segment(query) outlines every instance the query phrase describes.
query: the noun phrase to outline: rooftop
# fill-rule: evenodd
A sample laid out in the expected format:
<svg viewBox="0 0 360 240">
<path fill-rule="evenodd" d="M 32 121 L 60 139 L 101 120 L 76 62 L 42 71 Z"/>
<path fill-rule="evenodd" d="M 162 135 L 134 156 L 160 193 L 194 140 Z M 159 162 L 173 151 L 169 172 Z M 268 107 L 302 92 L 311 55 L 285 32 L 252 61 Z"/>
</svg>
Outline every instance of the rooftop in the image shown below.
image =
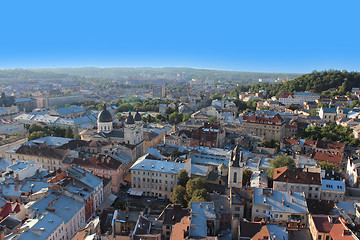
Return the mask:
<svg viewBox="0 0 360 240">
<path fill-rule="evenodd" d="M 308 214 L 307 204 L 304 193 L 296 192 L 291 192 L 291 193 L 284 191 L 268 191 L 272 194 L 264 194 L 266 188 L 254 188 L 254 196 L 253 205 L 262 205 L 269 206 L 272 212 L 277 213 L 300 214 Z"/>
<path fill-rule="evenodd" d="M 189 236 L 194 237 L 202 237 L 207 236 L 207 220 L 211 219 L 214 220 L 216 219 L 216 215 L 214 209 L 214 203 L 212 202 L 191 202 L 191 220 Z"/>
<path fill-rule="evenodd" d="M 168 173 L 178 174 L 180 170 L 180 169 L 184 169 L 185 165 L 184 163 L 172 162 L 159 160 L 151 159 L 153 157 L 149 154 L 146 154 L 138 159 L 131 167 L 131 170 L 137 170 L 150 171 Z"/>
</svg>

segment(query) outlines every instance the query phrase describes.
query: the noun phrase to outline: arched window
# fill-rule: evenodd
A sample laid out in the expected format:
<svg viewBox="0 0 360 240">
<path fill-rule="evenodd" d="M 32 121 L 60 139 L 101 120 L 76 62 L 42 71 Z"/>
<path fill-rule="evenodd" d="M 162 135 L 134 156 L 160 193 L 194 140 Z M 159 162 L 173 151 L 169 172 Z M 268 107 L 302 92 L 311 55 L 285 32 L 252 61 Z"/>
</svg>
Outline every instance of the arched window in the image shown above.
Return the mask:
<svg viewBox="0 0 360 240">
<path fill-rule="evenodd" d="M 237 183 L 237 172 L 234 172 L 233 177 L 233 183 Z"/>
</svg>

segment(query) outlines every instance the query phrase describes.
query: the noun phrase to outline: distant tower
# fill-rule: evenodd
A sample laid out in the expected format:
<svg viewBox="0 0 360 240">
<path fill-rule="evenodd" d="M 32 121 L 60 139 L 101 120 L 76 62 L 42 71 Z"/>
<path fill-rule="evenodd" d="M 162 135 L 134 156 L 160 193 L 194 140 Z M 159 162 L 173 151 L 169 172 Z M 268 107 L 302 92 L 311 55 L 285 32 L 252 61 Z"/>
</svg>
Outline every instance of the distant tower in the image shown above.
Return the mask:
<svg viewBox="0 0 360 240">
<path fill-rule="evenodd" d="M 243 167 L 244 165 L 243 159 L 243 155 L 238 145 L 237 145 L 234 150 L 233 152 L 232 150 L 231 157 L 229 162 L 228 175 L 228 187 L 241 188 L 242 188 Z"/>
<path fill-rule="evenodd" d="M 129 114 L 126 120 L 124 130 L 124 139 L 125 143 L 130 144 L 136 145 L 143 141 L 143 125 L 141 115 L 137 112 L 135 115 L 135 119 L 132 115 L 130 111 Z"/>
<path fill-rule="evenodd" d="M 113 121 L 111 113 L 106 109 L 106 104 L 103 105 L 103 110 L 99 113 L 97 121 L 98 130 L 97 128 L 98 133 L 102 133 L 100 132 L 106 133 L 110 133 L 113 129 Z"/>
</svg>

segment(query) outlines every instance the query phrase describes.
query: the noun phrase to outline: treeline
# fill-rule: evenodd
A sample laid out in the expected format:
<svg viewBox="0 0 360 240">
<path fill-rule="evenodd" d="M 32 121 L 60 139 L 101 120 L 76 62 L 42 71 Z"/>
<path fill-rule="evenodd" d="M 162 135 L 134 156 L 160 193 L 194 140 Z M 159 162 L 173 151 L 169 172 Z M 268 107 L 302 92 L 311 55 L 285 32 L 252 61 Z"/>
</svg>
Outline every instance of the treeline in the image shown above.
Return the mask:
<svg viewBox="0 0 360 240">
<path fill-rule="evenodd" d="M 304 132 L 300 134 L 300 137 L 313 140 L 323 140 L 336 141 L 344 143 L 349 146 L 355 146 L 359 147 L 360 143 L 359 139 L 355 139 L 353 135 L 353 131 L 350 127 L 346 127 L 341 125 L 336 124 L 336 122 L 330 122 L 330 123 L 323 127 L 317 126 L 308 127 Z"/>
<path fill-rule="evenodd" d="M 59 137 L 72 138 L 76 137 L 78 140 L 79 136 L 74 136 L 73 130 L 70 127 L 66 128 L 59 127 L 55 126 L 43 126 L 39 124 L 34 124 L 28 125 L 30 124 L 25 124 L 25 127 L 28 131 L 27 135 L 28 140 L 33 140 L 44 137 L 49 136 Z"/>
<path fill-rule="evenodd" d="M 360 87 L 360 73 L 356 72 L 339 71 L 335 70 L 330 70 L 328 71 L 323 71 L 319 72 L 315 71 L 309 74 L 305 74 L 293 80 L 275 84 L 265 83 L 253 85 L 240 86 L 233 90 L 231 93 L 232 96 L 237 96 L 241 92 L 257 92 L 260 90 L 265 90 L 268 94 L 268 96 L 279 96 L 283 92 L 292 92 L 290 93 L 305 91 L 310 91 L 325 95 L 331 94 L 327 90 L 334 88 L 333 94 L 342 95 L 349 94 L 353 87 Z"/>
</svg>

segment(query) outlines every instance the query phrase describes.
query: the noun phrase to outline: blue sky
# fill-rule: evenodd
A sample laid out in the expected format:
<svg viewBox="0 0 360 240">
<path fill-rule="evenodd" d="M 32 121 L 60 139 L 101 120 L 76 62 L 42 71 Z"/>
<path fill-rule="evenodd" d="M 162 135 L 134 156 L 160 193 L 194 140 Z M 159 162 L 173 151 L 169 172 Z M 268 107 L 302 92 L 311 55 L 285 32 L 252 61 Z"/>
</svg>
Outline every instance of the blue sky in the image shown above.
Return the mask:
<svg viewBox="0 0 360 240">
<path fill-rule="evenodd" d="M 75 67 L 88 66 L 113 67 L 122 66 L 149 67 L 178 66 L 202 68 L 265 72 L 310 72 L 314 70 L 336 69 L 354 71 L 360 71 L 360 21 L 358 17 L 359 1 L 268 1 L 240 1 L 208 1 L 195 0 L 139 1 L 133 0 L 129 1 L 113 0 L 101 1 L 61 0 L 47 1 L 23 0 L 0 1 L 0 68 Z"/>
</svg>

